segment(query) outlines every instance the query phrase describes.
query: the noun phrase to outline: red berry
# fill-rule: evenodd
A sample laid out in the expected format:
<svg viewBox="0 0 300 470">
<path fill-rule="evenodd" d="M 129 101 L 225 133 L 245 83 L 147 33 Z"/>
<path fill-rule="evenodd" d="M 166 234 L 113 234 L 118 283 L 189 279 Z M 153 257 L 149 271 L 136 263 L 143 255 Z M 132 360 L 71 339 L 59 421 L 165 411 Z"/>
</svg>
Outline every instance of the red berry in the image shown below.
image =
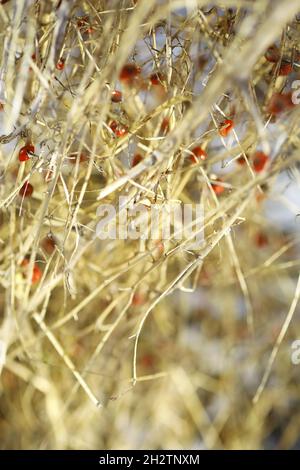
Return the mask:
<svg viewBox="0 0 300 470">
<path fill-rule="evenodd" d="M 279 71 L 279 75 L 282 76 L 287 76 L 291 73 L 293 72 L 293 68 L 291 64 L 286 62 L 283 62 L 280 67 Z"/>
<path fill-rule="evenodd" d="M 272 63 L 276 63 L 279 61 L 280 57 L 280 52 L 277 46 L 275 45 L 271 45 L 273 46 L 270 46 L 265 54 L 265 59 Z"/>
<path fill-rule="evenodd" d="M 56 69 L 59 70 L 63 70 L 65 65 L 65 60 L 61 58 L 57 63 L 56 65 Z"/>
<path fill-rule="evenodd" d="M 122 92 L 118 90 L 114 90 L 113 92 L 112 90 L 111 97 L 111 101 L 115 103 L 118 103 L 122 101 Z"/>
<path fill-rule="evenodd" d="M 95 30 L 90 26 L 89 21 L 89 17 L 87 16 L 85 16 L 83 17 L 77 21 L 77 25 L 80 29 L 82 33 L 91 33 Z"/>
<path fill-rule="evenodd" d="M 255 242 L 258 247 L 261 248 L 267 245 L 269 241 L 267 236 L 264 233 L 260 232 L 256 234 L 255 238 Z"/>
<path fill-rule="evenodd" d="M 30 157 L 29 153 L 34 153 L 35 149 L 33 145 L 31 144 L 27 144 L 19 150 L 19 161 L 24 162 L 30 159 Z"/>
<path fill-rule="evenodd" d="M 41 245 L 44 250 L 49 254 L 52 254 L 55 249 L 56 243 L 51 233 L 50 233 L 41 241 Z"/>
<path fill-rule="evenodd" d="M 221 180 L 211 183 L 212 188 L 216 195 L 218 196 L 222 194 L 225 190 L 225 187 L 221 184 L 219 184 L 219 182 L 222 183 L 222 180 Z"/>
<path fill-rule="evenodd" d="M 116 121 L 112 121 L 110 124 L 110 127 L 113 132 L 115 132 L 118 126 L 118 123 Z"/>
<path fill-rule="evenodd" d="M 225 137 L 230 133 L 234 126 L 234 124 L 233 120 L 227 119 L 223 122 L 222 122 L 220 127 L 219 132 L 222 137 Z"/>
<path fill-rule="evenodd" d="M 140 305 L 144 304 L 145 300 L 144 295 L 140 293 L 136 292 L 133 297 L 132 301 L 132 305 L 136 306 L 140 306 Z"/>
<path fill-rule="evenodd" d="M 39 282 L 42 276 L 42 272 L 40 268 L 35 264 L 33 268 L 32 279 L 32 284 Z"/>
<path fill-rule="evenodd" d="M 31 197 L 31 196 L 33 193 L 34 188 L 28 181 L 24 183 L 24 184 L 21 188 L 19 192 L 19 195 L 22 197 Z"/>
<path fill-rule="evenodd" d="M 119 79 L 124 82 L 131 83 L 136 79 L 139 77 L 141 70 L 136 64 L 132 63 L 127 63 L 129 64 L 124 65 L 121 70 L 119 75 Z"/>
<path fill-rule="evenodd" d="M 197 162 L 199 159 L 203 161 L 206 160 L 207 156 L 206 152 L 199 146 L 197 146 L 192 149 L 193 155 L 190 156 L 190 160 L 194 163 L 198 163 Z"/>
<path fill-rule="evenodd" d="M 168 118 L 164 118 L 161 124 L 160 131 L 161 133 L 165 133 L 164 134 L 169 132 L 169 120 Z"/>
<path fill-rule="evenodd" d="M 38 282 L 40 280 L 42 276 L 42 272 L 38 265 L 35 263 L 34 263 L 31 280 L 32 284 L 34 284 Z M 21 265 L 23 268 L 27 268 L 29 265 L 29 258 L 25 258 L 22 262 Z M 24 272 L 23 276 L 26 277 L 26 275 Z"/>
<path fill-rule="evenodd" d="M 294 105 L 292 101 L 292 95 L 290 92 L 285 94 L 283 93 L 274 93 L 271 98 L 268 104 L 267 108 L 267 112 L 274 115 L 277 115 L 294 107 Z"/>
<path fill-rule="evenodd" d="M 78 18 L 77 25 L 80 28 L 87 25 L 88 19 L 88 18 L 89 17 L 85 16 L 83 17 L 79 19 Z"/>
<path fill-rule="evenodd" d="M 237 160 L 237 163 L 242 166 L 244 166 L 246 164 L 246 160 L 245 160 L 244 156 L 240 156 Z"/>
<path fill-rule="evenodd" d="M 69 159 L 70 163 L 76 164 L 78 158 L 80 163 L 84 162 L 88 160 L 88 158 L 86 154 L 82 153 L 80 155 L 77 153 L 73 153 L 71 154 Z"/>
<path fill-rule="evenodd" d="M 140 163 L 142 160 L 143 159 L 141 155 L 140 154 L 136 154 L 133 156 L 132 163 L 132 167 L 133 167 Z"/>
<path fill-rule="evenodd" d="M 35 61 L 36 63 L 36 55 L 34 52 L 31 57 L 34 63 Z M 32 67 L 29 67 L 29 70 L 32 71 Z"/>
<path fill-rule="evenodd" d="M 128 133 L 128 129 L 127 126 L 122 125 L 122 124 L 115 121 L 113 121 L 110 123 L 110 127 L 111 129 L 117 137 L 121 137 L 127 134 Z"/>
<path fill-rule="evenodd" d="M 269 160 L 269 156 L 264 153 L 260 151 L 256 152 L 253 158 L 253 166 L 254 170 L 258 173 L 264 170 L 265 167 Z"/>
<path fill-rule="evenodd" d="M 126 127 L 122 127 L 118 129 L 117 129 L 115 133 L 117 137 L 121 137 L 127 134 L 128 131 Z"/>
<path fill-rule="evenodd" d="M 203 69 L 206 65 L 208 62 L 208 57 L 206 56 L 200 56 L 198 59 L 197 63 L 198 63 L 199 70 L 203 70 Z"/>
<path fill-rule="evenodd" d="M 21 263 L 22 268 L 23 267 L 27 267 L 29 264 L 29 258 L 24 258 Z"/>
<path fill-rule="evenodd" d="M 151 84 L 155 86 L 160 85 L 161 85 L 163 80 L 164 80 L 164 76 L 159 72 L 155 72 L 150 76 L 150 80 Z"/>
<path fill-rule="evenodd" d="M 150 354 L 146 354 L 142 356 L 141 361 L 141 365 L 146 368 L 151 368 L 153 367 L 155 363 L 154 356 Z"/>
</svg>

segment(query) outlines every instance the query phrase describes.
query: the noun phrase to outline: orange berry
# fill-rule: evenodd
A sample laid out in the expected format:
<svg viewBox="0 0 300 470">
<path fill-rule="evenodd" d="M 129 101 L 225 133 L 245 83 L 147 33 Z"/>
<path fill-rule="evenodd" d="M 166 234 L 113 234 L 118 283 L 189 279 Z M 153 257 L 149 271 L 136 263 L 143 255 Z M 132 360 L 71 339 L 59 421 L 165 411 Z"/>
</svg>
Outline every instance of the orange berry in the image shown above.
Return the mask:
<svg viewBox="0 0 300 470">
<path fill-rule="evenodd" d="M 234 124 L 233 120 L 227 119 L 221 124 L 219 131 L 220 135 L 223 137 L 225 137 L 230 133 L 234 126 Z"/>
<path fill-rule="evenodd" d="M 62 57 L 61 60 L 60 58 L 56 65 L 56 69 L 59 70 L 63 70 L 65 65 L 65 61 Z"/>
<path fill-rule="evenodd" d="M 193 155 L 190 155 L 190 159 L 193 163 L 197 163 L 199 159 L 203 161 L 206 160 L 207 156 L 206 152 L 199 146 L 197 146 L 192 149 L 192 151 Z"/>
<path fill-rule="evenodd" d="M 161 85 L 163 80 L 164 80 L 164 76 L 159 72 L 154 72 L 150 77 L 150 81 L 153 86 L 156 86 Z"/>
<path fill-rule="evenodd" d="M 129 84 L 132 84 L 134 80 L 135 80 L 139 77 L 141 70 L 142 69 L 135 64 L 133 63 L 129 63 L 125 65 L 124 65 L 121 70 L 119 76 L 120 80 Z"/>
<path fill-rule="evenodd" d="M 39 282 L 42 276 L 42 272 L 40 268 L 35 264 L 33 268 L 32 279 L 32 284 Z"/>
<path fill-rule="evenodd" d="M 133 297 L 132 301 L 132 305 L 136 306 L 140 306 L 140 305 L 144 304 L 145 300 L 143 295 L 137 292 L 136 292 Z"/>
<path fill-rule="evenodd" d="M 22 268 L 23 267 L 27 267 L 29 264 L 29 258 L 24 258 L 21 263 Z"/>
<path fill-rule="evenodd" d="M 34 284 L 36 283 L 41 279 L 42 275 L 42 272 L 37 263 L 34 263 L 33 268 L 31 281 L 33 285 Z M 22 261 L 21 265 L 23 268 L 27 268 L 29 265 L 29 258 L 27 257 Z M 26 277 L 26 273 L 23 273 L 23 277 Z"/>
<path fill-rule="evenodd" d="M 260 151 L 259 151 L 255 153 L 253 157 L 253 166 L 254 170 L 258 173 L 264 170 L 265 167 L 269 160 L 269 156 L 264 153 Z"/>
<path fill-rule="evenodd" d="M 221 180 L 211 183 L 212 188 L 216 195 L 218 196 L 222 194 L 225 190 L 225 187 L 221 184 L 219 184 L 219 182 L 222 183 L 222 180 Z"/>
</svg>

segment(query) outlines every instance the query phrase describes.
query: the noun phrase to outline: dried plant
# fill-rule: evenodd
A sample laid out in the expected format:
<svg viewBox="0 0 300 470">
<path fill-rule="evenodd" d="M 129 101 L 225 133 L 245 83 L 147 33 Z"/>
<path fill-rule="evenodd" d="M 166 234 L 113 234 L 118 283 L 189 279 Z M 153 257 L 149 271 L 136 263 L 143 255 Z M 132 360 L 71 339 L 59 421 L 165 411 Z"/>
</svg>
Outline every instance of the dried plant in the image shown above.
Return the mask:
<svg viewBox="0 0 300 470">
<path fill-rule="evenodd" d="M 291 361 L 291 343 L 299 337 L 299 198 L 299 112 L 297 82 L 300 64 L 300 35 L 299 0 L 225 0 L 209 3 L 199 0 L 17 0 L 0 2 L 1 33 L 0 106 L 0 369 L 0 431 L 2 448 L 76 449 L 81 448 L 290 448 L 299 445 L 299 370 Z M 203 245 L 190 250 L 189 239 L 177 240 L 174 234 L 165 240 L 100 239 L 97 235 L 98 207 L 104 204 L 114 204 L 120 217 L 119 196 L 126 196 L 133 205 L 201 204 L 204 209 Z"/>
</svg>

